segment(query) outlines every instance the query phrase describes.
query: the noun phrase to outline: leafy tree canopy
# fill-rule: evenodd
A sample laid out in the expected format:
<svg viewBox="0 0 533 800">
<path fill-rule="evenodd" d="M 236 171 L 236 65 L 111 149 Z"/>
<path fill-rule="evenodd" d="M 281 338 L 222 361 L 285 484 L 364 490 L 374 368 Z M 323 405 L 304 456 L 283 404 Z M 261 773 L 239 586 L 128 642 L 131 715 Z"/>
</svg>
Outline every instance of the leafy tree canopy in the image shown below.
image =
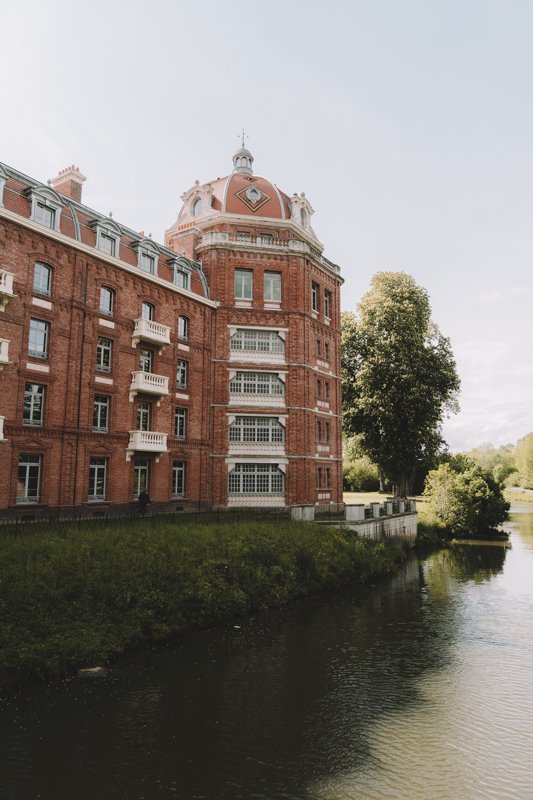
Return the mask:
<svg viewBox="0 0 533 800">
<path fill-rule="evenodd" d="M 454 457 L 428 474 L 424 494 L 428 504 L 428 509 L 442 525 L 454 533 L 462 534 L 487 532 L 508 519 L 508 512 L 510 505 L 504 498 L 501 486 L 490 474 L 464 455 Z"/>
<path fill-rule="evenodd" d="M 359 433 L 362 449 L 394 485 L 399 495 L 409 494 L 418 469 L 427 469 L 436 464 L 436 459 L 444 444 L 441 433 L 442 420 L 446 411 L 457 411 L 456 397 L 460 384 L 449 340 L 443 336 L 432 321 L 428 293 L 406 273 L 382 272 L 373 277 L 371 288 L 358 305 L 358 314 L 346 313 L 342 315 L 342 378 L 345 433 L 350 434 Z"/>
</svg>

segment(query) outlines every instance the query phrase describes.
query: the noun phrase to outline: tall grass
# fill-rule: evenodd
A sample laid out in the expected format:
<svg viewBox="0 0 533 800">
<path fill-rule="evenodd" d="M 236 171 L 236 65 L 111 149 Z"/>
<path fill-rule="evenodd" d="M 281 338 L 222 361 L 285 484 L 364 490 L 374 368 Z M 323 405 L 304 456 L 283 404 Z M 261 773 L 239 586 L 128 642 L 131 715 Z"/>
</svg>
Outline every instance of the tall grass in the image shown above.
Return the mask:
<svg viewBox="0 0 533 800">
<path fill-rule="evenodd" d="M 3 681 L 38 676 L 45 678 L 62 675 L 80 666 L 102 664 L 125 649 L 144 642 L 167 639 L 189 629 L 210 624 L 324 589 L 361 581 L 393 571 L 399 551 L 390 545 L 360 539 L 335 529 L 291 521 L 211 523 L 169 521 L 158 518 L 120 524 L 53 527 L 16 533 L 2 532 L 0 542 L 0 677 Z"/>
</svg>

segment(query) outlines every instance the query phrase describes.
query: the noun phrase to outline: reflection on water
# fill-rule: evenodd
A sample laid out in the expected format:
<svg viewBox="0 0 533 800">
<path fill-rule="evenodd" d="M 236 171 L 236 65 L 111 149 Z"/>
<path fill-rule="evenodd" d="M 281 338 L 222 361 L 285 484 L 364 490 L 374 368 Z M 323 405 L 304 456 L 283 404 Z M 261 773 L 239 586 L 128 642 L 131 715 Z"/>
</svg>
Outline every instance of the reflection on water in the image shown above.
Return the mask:
<svg viewBox="0 0 533 800">
<path fill-rule="evenodd" d="M 409 563 L 393 581 L 377 586 L 314 599 L 213 631 L 196 634 L 178 643 L 124 660 L 107 681 L 99 683 L 68 682 L 48 688 L 33 688 L 8 699 L 2 707 L 0 766 L 0 796 L 7 799 L 134 800 L 177 797 L 188 800 L 259 799 L 326 800 L 388 798 L 447 800 L 489 798 L 533 799 L 533 776 L 529 765 L 533 744 L 533 705 L 531 628 L 533 552 L 533 513 L 513 516 L 512 550 L 502 547 L 458 546 Z"/>
</svg>

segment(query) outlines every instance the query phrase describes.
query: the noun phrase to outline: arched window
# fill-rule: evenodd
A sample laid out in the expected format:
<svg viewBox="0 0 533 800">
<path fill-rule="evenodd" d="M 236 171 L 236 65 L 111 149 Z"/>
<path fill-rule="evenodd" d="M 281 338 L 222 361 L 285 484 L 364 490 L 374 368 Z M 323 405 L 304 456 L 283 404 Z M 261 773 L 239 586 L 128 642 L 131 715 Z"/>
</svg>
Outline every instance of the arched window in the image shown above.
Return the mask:
<svg viewBox="0 0 533 800">
<path fill-rule="evenodd" d="M 197 217 L 200 213 L 202 208 L 202 201 L 199 197 L 193 202 L 192 213 L 193 217 Z"/>
<path fill-rule="evenodd" d="M 51 295 L 52 268 L 47 265 L 40 262 L 35 262 L 34 269 L 33 292 L 44 295 Z"/>
<path fill-rule="evenodd" d="M 100 289 L 100 303 L 99 307 L 100 313 L 109 316 L 113 316 L 114 306 L 114 298 L 115 292 L 108 287 L 102 286 Z"/>
<path fill-rule="evenodd" d="M 189 337 L 189 321 L 188 317 L 184 316 L 179 316 L 178 321 L 178 338 L 186 341 Z"/>
<path fill-rule="evenodd" d="M 141 316 L 143 320 L 149 321 L 153 321 L 155 317 L 154 312 L 154 307 L 152 303 L 146 302 L 142 302 L 141 312 Z"/>
</svg>

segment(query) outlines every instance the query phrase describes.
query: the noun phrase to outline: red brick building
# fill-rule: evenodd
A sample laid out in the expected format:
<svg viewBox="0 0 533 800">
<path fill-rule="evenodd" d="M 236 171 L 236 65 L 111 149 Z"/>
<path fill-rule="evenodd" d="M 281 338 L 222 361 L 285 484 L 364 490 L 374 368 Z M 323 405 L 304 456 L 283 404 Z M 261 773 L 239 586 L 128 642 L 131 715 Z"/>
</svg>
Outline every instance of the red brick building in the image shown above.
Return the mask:
<svg viewBox="0 0 533 800">
<path fill-rule="evenodd" d="M 251 154 L 243 148 L 234 155 L 234 170 L 228 177 L 193 187 L 182 196 L 183 208 L 161 245 L 82 204 L 83 174 L 71 166 L 46 186 L 0 163 L 0 515 L 46 515 L 52 510 L 87 505 L 96 513 L 131 503 L 146 488 L 155 507 L 274 506 L 342 501 L 339 269 L 322 255 L 323 248 L 309 224 L 313 211 L 304 194 L 288 197 L 267 179 L 253 175 Z"/>
</svg>

